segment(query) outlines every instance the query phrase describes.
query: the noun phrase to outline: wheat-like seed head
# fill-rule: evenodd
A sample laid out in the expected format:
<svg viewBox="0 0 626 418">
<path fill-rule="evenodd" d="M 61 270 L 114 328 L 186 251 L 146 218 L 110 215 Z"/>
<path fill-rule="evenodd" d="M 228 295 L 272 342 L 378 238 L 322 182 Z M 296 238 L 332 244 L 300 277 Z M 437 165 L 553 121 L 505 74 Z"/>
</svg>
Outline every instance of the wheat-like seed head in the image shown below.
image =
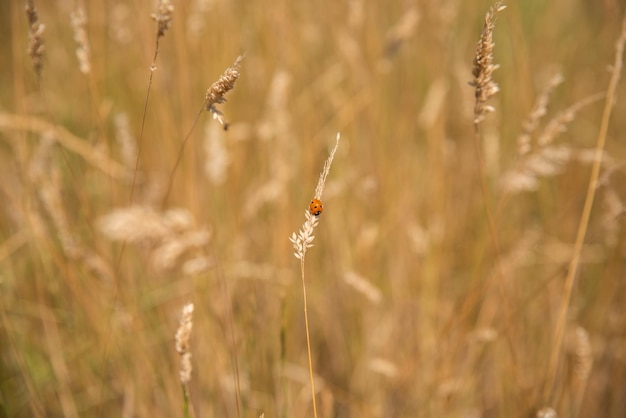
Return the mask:
<svg viewBox="0 0 626 418">
<path fill-rule="evenodd" d="M 234 88 L 236 82 L 240 76 L 240 66 L 243 56 L 238 56 L 234 63 L 226 69 L 220 78 L 210 86 L 206 93 L 205 108 L 213 114 L 214 119 L 217 119 L 225 128 L 227 127 L 222 118 L 222 113 L 214 105 L 226 102 L 225 94 Z"/>
<path fill-rule="evenodd" d="M 193 302 L 183 306 L 180 324 L 175 335 L 175 346 L 177 351 L 181 358 L 180 380 L 183 385 L 189 384 L 191 378 L 192 367 L 191 363 L 190 342 L 190 338 L 193 324 L 192 320 L 194 307 Z"/>
<path fill-rule="evenodd" d="M 79 7 L 70 14 L 71 24 L 74 34 L 74 39 L 77 44 L 76 55 L 79 62 L 79 69 L 83 74 L 87 74 L 91 71 L 90 58 L 90 47 L 86 29 L 87 21 L 88 23 L 87 16 L 83 8 Z"/>
<path fill-rule="evenodd" d="M 484 27 L 477 45 L 476 55 L 474 61 L 473 74 L 475 79 L 469 84 L 476 88 L 475 93 L 476 101 L 474 115 L 474 123 L 478 125 L 484 118 L 486 113 L 494 111 L 493 107 L 486 105 L 487 100 L 499 91 L 498 85 L 492 79 L 493 72 L 499 68 L 499 65 L 493 63 L 493 50 L 494 46 L 493 35 L 496 19 L 496 14 L 506 8 L 503 2 L 499 1 L 491 6 L 485 17 Z"/>
<path fill-rule="evenodd" d="M 38 13 L 33 0 L 29 0 L 25 8 L 29 23 L 29 44 L 28 51 L 33 63 L 34 70 L 39 77 L 43 67 L 43 56 L 45 49 L 42 37 L 45 27 L 38 19 Z"/>
<path fill-rule="evenodd" d="M 120 148 L 120 156 L 124 166 L 130 170 L 134 169 L 136 159 L 137 147 L 137 142 L 131 131 L 127 113 L 118 113 L 114 115 L 113 120 L 116 134 L 115 138 Z"/>
<path fill-rule="evenodd" d="M 298 234 L 293 233 L 290 239 L 295 250 L 294 256 L 303 261 L 307 249 L 313 246 L 312 242 L 314 238 L 313 232 L 318 223 L 319 218 L 311 214 L 309 210 L 305 210 L 305 217 L 306 219 Z M 336 143 L 324 165 L 323 169 L 321 173 L 316 187 L 315 194 L 315 199 L 321 199 L 326 180 L 335 154 L 337 150 L 340 138 L 339 132 L 336 137 Z"/>
<path fill-rule="evenodd" d="M 307 249 L 313 247 L 312 243 L 314 239 L 313 232 L 318 223 L 319 219 L 307 210 L 306 209 L 305 214 L 306 219 L 302 227 L 297 233 L 299 234 L 293 233 L 290 239 L 295 250 L 294 254 L 296 258 L 303 260 Z"/>
</svg>

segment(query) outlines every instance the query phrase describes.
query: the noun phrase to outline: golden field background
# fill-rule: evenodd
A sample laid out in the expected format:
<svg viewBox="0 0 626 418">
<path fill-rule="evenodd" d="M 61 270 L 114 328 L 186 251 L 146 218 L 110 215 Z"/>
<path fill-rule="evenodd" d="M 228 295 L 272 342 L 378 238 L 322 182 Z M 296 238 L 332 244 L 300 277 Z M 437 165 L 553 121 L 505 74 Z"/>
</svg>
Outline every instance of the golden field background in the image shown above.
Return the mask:
<svg viewBox="0 0 626 418">
<path fill-rule="evenodd" d="M 0 216 L 0 365 L 0 417 L 183 417 L 183 402 L 174 337 L 184 303 L 194 302 L 190 403 L 195 417 L 237 417 L 234 376 L 238 368 L 242 417 L 313 417 L 308 375 L 300 267 L 288 238 L 301 226 L 318 177 L 338 131 L 342 137 L 325 189 L 323 213 L 305 264 L 312 349 L 319 417 L 548 417 L 550 407 L 561 417 L 623 417 L 626 413 L 626 253 L 624 210 L 626 203 L 626 84 L 622 80 L 617 90 L 597 194 L 569 308 L 564 342 L 553 388 L 548 383 L 549 358 L 567 270 L 582 213 L 604 100 L 596 94 L 606 93 L 625 6 L 620 0 L 568 0 L 511 2 L 499 15 L 494 34 L 499 93 L 488 103 L 496 108 L 480 126 L 481 146 L 496 236 L 489 231 L 474 140 L 472 62 L 490 1 L 392 1 L 176 1 L 171 27 L 160 41 L 141 144 L 139 140 L 155 44 L 154 1 L 37 1 L 45 48 L 41 78 L 36 77 L 28 51 L 28 25 L 22 1 L 0 2 L 0 142 L 2 210 Z M 231 127 L 226 131 L 205 111 L 193 125 L 207 89 L 242 52 L 241 78 L 220 108 Z M 565 80 L 550 93 L 546 113 L 531 132 L 531 152 L 520 158 L 517 145 L 535 102 L 557 73 Z M 91 69 L 86 75 L 79 70 L 70 15 L 78 6 L 86 9 Z M 182 142 L 191 133 L 180 166 L 170 177 Z M 134 188 L 131 181 L 139 147 L 139 169 Z M 163 205 L 163 195 L 170 179 L 173 191 Z"/>
</svg>

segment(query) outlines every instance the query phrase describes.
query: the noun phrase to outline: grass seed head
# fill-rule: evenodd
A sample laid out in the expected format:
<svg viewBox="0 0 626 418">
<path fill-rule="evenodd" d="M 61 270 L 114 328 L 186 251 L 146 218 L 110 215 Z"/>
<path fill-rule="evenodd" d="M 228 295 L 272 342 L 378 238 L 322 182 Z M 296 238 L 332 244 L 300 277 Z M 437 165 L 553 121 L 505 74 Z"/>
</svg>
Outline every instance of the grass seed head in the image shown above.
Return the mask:
<svg viewBox="0 0 626 418">
<path fill-rule="evenodd" d="M 45 48 L 42 36 L 46 26 L 39 22 L 37 9 L 34 5 L 34 1 L 30 0 L 27 4 L 25 8 L 29 23 L 29 44 L 28 51 L 33 62 L 33 66 L 37 76 L 41 76 L 41 72 L 43 67 L 43 55 L 45 51 Z"/>
<path fill-rule="evenodd" d="M 492 78 L 493 72 L 499 68 L 499 65 L 494 64 L 493 55 L 493 50 L 494 46 L 493 35 L 496 19 L 496 14 L 506 8 L 502 2 L 498 1 L 490 8 L 485 17 L 484 27 L 477 45 L 476 53 L 473 64 L 474 64 L 473 71 L 474 80 L 469 84 L 475 87 L 475 93 L 476 101 L 474 115 L 474 123 L 477 124 L 484 120 L 486 113 L 496 110 L 491 106 L 486 105 L 487 100 L 498 92 L 499 88 Z"/>
<path fill-rule="evenodd" d="M 157 14 L 152 14 L 152 18 L 158 23 L 158 27 L 157 38 L 163 37 L 166 31 L 170 28 L 173 15 L 174 7 L 169 0 L 159 0 L 159 6 Z"/>
<path fill-rule="evenodd" d="M 222 114 L 214 105 L 226 102 L 225 94 L 234 88 L 236 82 L 240 76 L 240 66 L 243 56 L 238 56 L 233 65 L 227 68 L 219 79 L 210 86 L 206 93 L 206 97 L 205 106 L 207 110 L 213 113 L 214 118 L 218 119 L 223 126 L 226 126 L 221 118 Z"/>
</svg>

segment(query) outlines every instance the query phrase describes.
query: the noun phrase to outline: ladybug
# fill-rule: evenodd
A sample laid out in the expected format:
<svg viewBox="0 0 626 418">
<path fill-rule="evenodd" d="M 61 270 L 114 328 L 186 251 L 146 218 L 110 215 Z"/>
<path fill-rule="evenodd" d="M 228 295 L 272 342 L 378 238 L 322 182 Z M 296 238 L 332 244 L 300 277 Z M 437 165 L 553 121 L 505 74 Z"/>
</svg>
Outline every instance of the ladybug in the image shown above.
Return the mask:
<svg viewBox="0 0 626 418">
<path fill-rule="evenodd" d="M 322 203 L 319 199 L 315 198 L 313 199 L 312 199 L 309 206 L 309 210 L 311 214 L 317 217 L 321 214 L 323 210 L 323 205 Z"/>
</svg>

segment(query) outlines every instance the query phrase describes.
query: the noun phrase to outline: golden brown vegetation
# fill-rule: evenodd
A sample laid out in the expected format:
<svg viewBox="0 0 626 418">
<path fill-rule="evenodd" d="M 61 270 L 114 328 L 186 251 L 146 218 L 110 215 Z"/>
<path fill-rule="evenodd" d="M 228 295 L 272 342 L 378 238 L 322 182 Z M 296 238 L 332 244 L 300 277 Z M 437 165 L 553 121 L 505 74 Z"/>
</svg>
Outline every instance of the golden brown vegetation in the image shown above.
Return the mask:
<svg viewBox="0 0 626 418">
<path fill-rule="evenodd" d="M 0 158 L 2 162 L 0 237 L 0 416 L 21 417 L 313 417 L 312 382 L 317 417 L 623 417 L 626 412 L 626 187 L 626 88 L 622 68 L 624 2 L 568 0 L 509 2 L 420 1 L 277 2 L 204 0 L 168 1 L 49 2 L 0 1 Z M 315 249 L 296 261 L 288 238 L 300 225 L 321 167 L 332 149 L 336 132 L 343 134 L 324 191 L 324 211 L 315 227 Z M 301 277 L 305 277 L 309 345 L 305 333 Z"/>
</svg>

